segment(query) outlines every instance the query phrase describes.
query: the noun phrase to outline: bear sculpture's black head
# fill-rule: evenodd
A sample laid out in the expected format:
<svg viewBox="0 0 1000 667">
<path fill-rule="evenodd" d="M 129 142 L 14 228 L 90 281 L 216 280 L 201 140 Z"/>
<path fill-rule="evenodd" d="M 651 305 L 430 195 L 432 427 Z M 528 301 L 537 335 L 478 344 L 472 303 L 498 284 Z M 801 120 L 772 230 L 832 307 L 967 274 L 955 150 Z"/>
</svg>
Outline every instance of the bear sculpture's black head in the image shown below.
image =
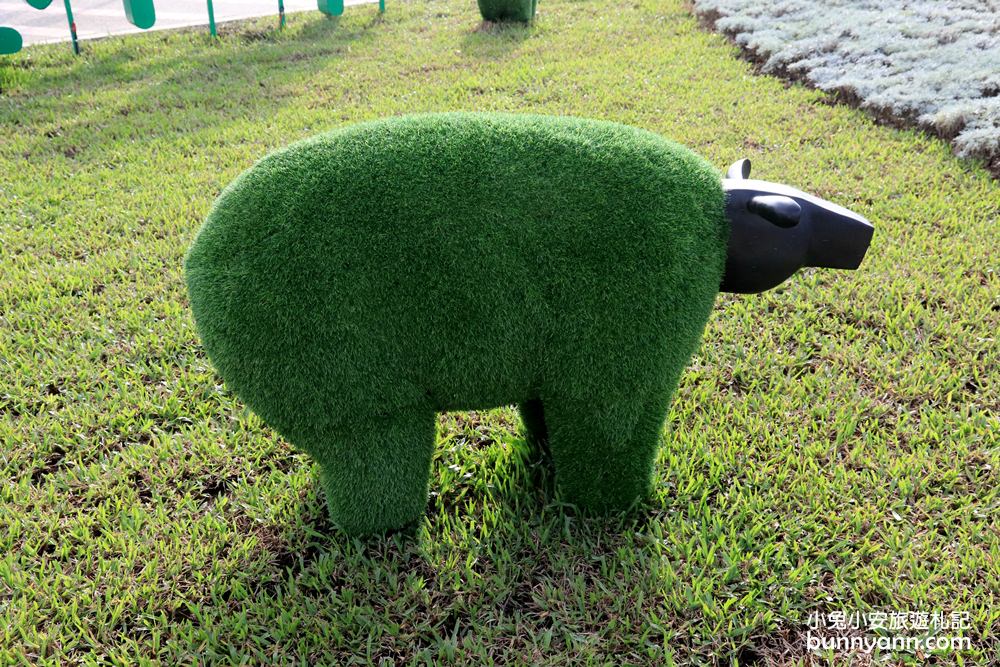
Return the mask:
<svg viewBox="0 0 1000 667">
<path fill-rule="evenodd" d="M 779 285 L 802 267 L 820 267 L 842 269 L 857 269 L 869 246 L 874 229 L 867 219 L 840 206 L 782 184 L 750 179 L 750 161 L 743 158 L 729 168 L 722 183 L 726 196 L 726 216 L 730 224 L 730 233 L 725 270 L 720 290 L 724 292 L 747 293 L 761 292 Z"/>
</svg>

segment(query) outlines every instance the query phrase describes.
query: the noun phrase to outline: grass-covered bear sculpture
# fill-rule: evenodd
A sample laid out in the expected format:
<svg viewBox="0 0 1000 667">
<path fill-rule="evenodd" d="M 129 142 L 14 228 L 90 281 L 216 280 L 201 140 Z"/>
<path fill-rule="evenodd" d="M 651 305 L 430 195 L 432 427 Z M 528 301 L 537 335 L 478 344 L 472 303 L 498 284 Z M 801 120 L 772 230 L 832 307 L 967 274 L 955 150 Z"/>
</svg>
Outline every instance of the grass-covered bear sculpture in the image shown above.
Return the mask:
<svg viewBox="0 0 1000 667">
<path fill-rule="evenodd" d="M 649 491 L 658 440 L 679 375 L 695 349 L 725 273 L 729 232 L 723 183 L 713 168 L 687 149 L 648 132 L 612 123 L 544 116 L 458 113 L 411 116 L 351 126 L 303 141 L 268 156 L 232 183 L 221 195 L 186 258 L 186 275 L 195 319 L 206 350 L 230 388 L 289 441 L 319 462 L 332 518 L 348 533 L 363 534 L 401 527 L 424 513 L 438 411 L 481 409 L 517 403 L 530 441 L 549 450 L 563 499 L 597 512 L 627 508 Z"/>
</svg>

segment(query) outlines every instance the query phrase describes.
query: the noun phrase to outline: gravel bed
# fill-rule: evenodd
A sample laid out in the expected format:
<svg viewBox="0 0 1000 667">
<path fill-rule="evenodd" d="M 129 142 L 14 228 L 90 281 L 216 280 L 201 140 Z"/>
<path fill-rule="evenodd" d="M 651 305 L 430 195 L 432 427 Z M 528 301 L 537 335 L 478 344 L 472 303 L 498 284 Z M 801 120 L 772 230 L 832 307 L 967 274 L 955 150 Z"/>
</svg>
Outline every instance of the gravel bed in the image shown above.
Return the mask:
<svg viewBox="0 0 1000 667">
<path fill-rule="evenodd" d="M 822 90 L 836 93 L 885 120 L 899 124 L 916 124 L 951 141 L 958 156 L 983 159 L 995 174 L 1000 173 L 1000 0 L 829 0 L 825 2 L 798 0 L 694 0 L 694 7 L 701 18 L 741 46 L 763 71 L 801 80 Z"/>
</svg>

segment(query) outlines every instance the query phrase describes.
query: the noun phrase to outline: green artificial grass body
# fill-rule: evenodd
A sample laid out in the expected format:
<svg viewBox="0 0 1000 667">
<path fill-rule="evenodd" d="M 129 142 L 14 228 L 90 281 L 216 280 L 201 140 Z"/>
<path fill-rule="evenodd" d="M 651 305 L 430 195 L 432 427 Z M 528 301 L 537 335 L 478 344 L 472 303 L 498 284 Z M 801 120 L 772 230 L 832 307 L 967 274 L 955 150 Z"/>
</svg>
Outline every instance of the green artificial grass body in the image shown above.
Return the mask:
<svg viewBox="0 0 1000 667">
<path fill-rule="evenodd" d="M 529 22 L 534 18 L 537 8 L 537 0 L 477 0 L 480 12 L 484 20 L 495 22 L 512 21 L 525 23 Z"/>
<path fill-rule="evenodd" d="M 727 233 L 720 177 L 710 165 L 682 146 L 645 131 L 614 123 L 550 116 L 456 113 L 407 116 L 351 126 L 303 141 L 272 154 L 235 180 L 221 195 L 186 258 L 186 276 L 196 322 L 207 352 L 228 384 L 258 415 L 319 462 L 332 518 L 348 533 L 363 534 L 398 528 L 422 516 L 435 437 L 435 413 L 518 404 L 531 441 L 550 452 L 562 498 L 587 510 L 625 510 L 648 492 L 660 431 L 680 374 L 697 345 L 719 288 L 725 260 Z"/>
</svg>

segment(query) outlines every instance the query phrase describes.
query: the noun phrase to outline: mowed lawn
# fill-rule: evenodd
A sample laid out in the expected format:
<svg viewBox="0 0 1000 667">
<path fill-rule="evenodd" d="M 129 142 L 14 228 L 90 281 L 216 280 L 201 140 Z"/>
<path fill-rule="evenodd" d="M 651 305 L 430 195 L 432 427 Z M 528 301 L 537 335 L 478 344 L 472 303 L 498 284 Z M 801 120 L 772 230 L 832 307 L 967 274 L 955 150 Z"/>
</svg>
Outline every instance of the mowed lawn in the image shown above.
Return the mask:
<svg viewBox="0 0 1000 667">
<path fill-rule="evenodd" d="M 899 610 L 969 612 L 971 651 L 858 657 L 857 664 L 996 665 L 1000 627 L 1000 422 L 1000 235 L 1000 186 L 975 164 L 955 159 L 941 140 L 875 125 L 863 112 L 829 104 L 823 94 L 755 74 L 722 37 L 702 31 L 680 0 L 641 0 L 615 5 L 588 0 L 545 0 L 534 28 L 482 29 L 474 1 L 390 2 L 383 20 L 371 6 L 350 8 L 339 24 L 316 13 L 295 15 L 280 35 L 270 19 L 228 27 L 214 44 L 202 30 L 86 42 L 80 59 L 64 44 L 31 49 L 0 64 L 0 644 L 0 664 L 722 664 L 845 664 L 849 657 L 808 654 L 805 643 L 810 613 Z M 412 532 L 358 542 L 330 526 L 312 462 L 297 454 L 227 391 L 198 344 L 182 281 L 182 256 L 221 187 L 273 148 L 344 123 L 402 113 L 443 110 L 506 110 L 578 115 L 630 123 L 682 141 L 720 167 L 749 156 L 758 178 L 784 181 L 859 211 L 877 225 L 871 249 L 859 272 L 807 271 L 762 296 L 720 296 L 700 349 L 683 377 L 663 435 L 654 496 L 633 515 L 591 519 L 557 502 L 546 465 L 528 455 L 514 409 L 442 415 L 427 518 Z"/>
</svg>

